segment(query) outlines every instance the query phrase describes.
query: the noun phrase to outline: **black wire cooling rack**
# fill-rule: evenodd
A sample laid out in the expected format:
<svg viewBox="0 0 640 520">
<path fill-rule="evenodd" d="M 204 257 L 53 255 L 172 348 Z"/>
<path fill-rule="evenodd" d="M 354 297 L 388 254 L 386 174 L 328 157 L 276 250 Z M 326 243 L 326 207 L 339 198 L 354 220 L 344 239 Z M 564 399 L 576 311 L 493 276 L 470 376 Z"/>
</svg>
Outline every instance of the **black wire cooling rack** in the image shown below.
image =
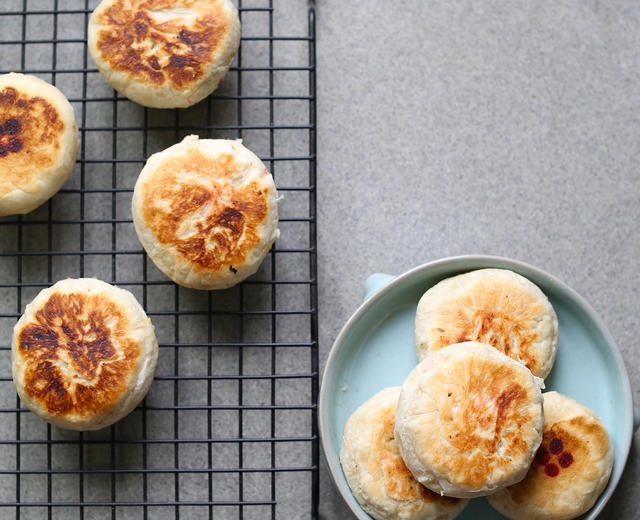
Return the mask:
<svg viewBox="0 0 640 520">
<path fill-rule="evenodd" d="M 301 518 L 317 516 L 319 448 L 315 415 L 318 389 L 318 346 L 317 341 L 315 49 L 314 10 L 305 2 L 286 0 L 237 0 L 244 31 L 240 51 L 222 86 L 209 98 L 187 110 L 151 110 L 132 103 L 108 87 L 87 54 L 87 22 L 97 0 L 2 0 L 0 7 L 0 71 L 35 74 L 61 88 L 74 106 L 81 139 L 76 169 L 62 190 L 42 207 L 25 216 L 0 218 L 0 369 L 0 518 Z M 256 275 L 231 290 L 212 292 L 183 289 L 167 280 L 147 258 L 134 234 L 129 204 L 135 180 L 147 157 L 192 133 L 205 137 L 238 138 L 260 156 L 273 174 L 282 197 L 279 208 L 281 236 Z M 12 385 L 10 363 L 10 331 L 26 305 L 41 289 L 64 277 L 94 276 L 132 291 L 153 321 L 160 345 L 159 365 L 151 391 L 142 405 L 115 426 L 96 432 L 70 432 L 47 425 L 22 406 Z"/>
</svg>

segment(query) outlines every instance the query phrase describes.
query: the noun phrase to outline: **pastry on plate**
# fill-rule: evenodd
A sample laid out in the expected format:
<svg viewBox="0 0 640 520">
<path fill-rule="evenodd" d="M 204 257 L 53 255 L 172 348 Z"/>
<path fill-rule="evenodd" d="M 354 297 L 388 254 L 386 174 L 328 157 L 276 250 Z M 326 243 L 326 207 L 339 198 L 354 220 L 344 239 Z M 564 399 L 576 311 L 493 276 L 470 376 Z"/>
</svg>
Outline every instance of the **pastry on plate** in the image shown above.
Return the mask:
<svg viewBox="0 0 640 520">
<path fill-rule="evenodd" d="M 41 205 L 58 191 L 73 171 L 76 159 L 79 139 L 73 108 L 62 92 L 52 85 L 34 76 L 15 73 L 0 75 L 0 216 L 28 213 Z"/>
<path fill-rule="evenodd" d="M 545 422 L 543 440 L 532 465 L 525 479 L 489 497 L 490 504 L 504 515 L 515 520 L 568 520 L 576 518 L 591 509 L 606 486 L 612 470 L 613 460 L 613 450 L 607 430 L 594 412 L 570 398 L 556 392 L 543 393 Z"/>
<path fill-rule="evenodd" d="M 149 157 L 135 185 L 132 203 L 133 222 L 138 236 L 144 248 L 157 267 L 177 284 L 195 289 L 223 289 L 233 286 L 256 272 L 273 243 L 279 236 L 278 224 L 277 191 L 272 177 L 260 159 L 238 141 L 205 139 L 199 140 L 197 136 L 188 136 L 181 142 Z"/>
<path fill-rule="evenodd" d="M 415 321 L 415 336 L 417 355 L 420 360 L 448 345 L 466 341 L 476 341 L 489 344 L 529 368 L 534 375 L 545 379 L 553 367 L 558 347 L 558 320 L 555 312 L 547 297 L 537 286 L 524 277 L 511 271 L 502 269 L 480 269 L 443 280 L 425 292 L 418 304 Z"/>
<path fill-rule="evenodd" d="M 364 510 L 373 518 L 377 520 L 401 519 L 406 520 L 451 520 L 464 509 L 468 500 L 442 496 L 427 489 L 414 479 L 401 458 L 394 435 L 395 414 L 401 387 L 393 387 L 382 390 L 359 407 L 350 417 L 345 425 L 340 460 L 347 482 L 354 496 Z"/>
<path fill-rule="evenodd" d="M 147 393 L 152 382 L 157 362 L 158 346 L 153 327 L 141 306 L 131 293 L 96 279 L 83 278 L 62 280 L 39 293 L 26 309 L 14 328 L 12 346 L 12 366 L 13 380 L 20 398 L 26 407 L 46 421 L 62 428 L 77 430 L 95 430 L 108 426 L 129 414 Z"/>
<path fill-rule="evenodd" d="M 402 457 L 415 478 L 430 490 L 450 496 L 466 498 L 491 494 L 524 478 L 542 439 L 543 417 L 541 388 L 542 380 L 532 375 L 527 368 L 488 345 L 475 342 L 466 342 L 448 346 L 426 358 L 409 374 L 402 387 L 396 415 L 395 433 Z"/>
<path fill-rule="evenodd" d="M 230 0 L 103 0 L 90 16 L 88 31 L 88 48 L 97 68 L 112 87 L 136 103 L 153 108 L 189 107 L 212 93 L 222 81 L 239 47 L 241 29 L 237 10 Z"/>
</svg>

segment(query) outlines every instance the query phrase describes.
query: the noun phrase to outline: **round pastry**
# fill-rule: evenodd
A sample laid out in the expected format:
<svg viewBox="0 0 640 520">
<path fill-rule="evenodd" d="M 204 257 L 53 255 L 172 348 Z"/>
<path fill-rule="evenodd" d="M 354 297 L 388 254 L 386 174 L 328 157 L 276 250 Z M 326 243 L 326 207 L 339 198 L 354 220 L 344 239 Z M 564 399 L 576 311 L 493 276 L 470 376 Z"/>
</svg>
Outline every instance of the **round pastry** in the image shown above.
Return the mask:
<svg viewBox="0 0 640 520">
<path fill-rule="evenodd" d="M 528 474 L 524 480 L 489 497 L 490 504 L 508 518 L 520 520 L 571 520 L 590 510 L 606 486 L 612 470 L 613 460 L 613 449 L 606 429 L 594 412 L 570 398 L 555 392 L 543 393 L 545 422 L 543 440 Z"/>
<path fill-rule="evenodd" d="M 359 407 L 350 417 L 345 425 L 340 460 L 348 484 L 355 498 L 366 512 L 376 520 L 398 519 L 409 520 L 449 520 L 458 515 L 467 504 L 467 500 L 442 496 L 427 489 L 415 480 L 402 460 L 394 436 L 395 414 L 401 387 L 393 387 L 382 390 Z"/>
<path fill-rule="evenodd" d="M 481 269 L 446 279 L 431 287 L 420 299 L 416 313 L 415 326 L 416 349 L 419 360 L 447 345 L 467 341 L 476 341 L 489 344 L 529 368 L 534 375 L 545 378 L 551 370 L 556 356 L 558 344 L 558 322 L 556 314 L 548 299 L 537 286 L 522 276 L 511 271 L 499 269 Z"/>
<path fill-rule="evenodd" d="M 79 139 L 73 108 L 64 95 L 57 88 L 34 76 L 12 73 L 0 75 L 0 216 L 28 213 L 44 203 L 58 191 L 73 171 L 76 159 Z"/>
<path fill-rule="evenodd" d="M 542 438 L 543 420 L 541 387 L 543 382 L 520 364 L 488 345 L 475 342 L 466 342 L 445 347 L 417 365 L 404 382 L 398 404 L 395 432 L 402 457 L 415 478 L 429 489 L 449 496 L 467 498 L 489 494 L 524 479 Z"/>
<path fill-rule="evenodd" d="M 199 140 L 197 136 L 188 136 L 181 142 L 149 157 L 135 185 L 132 204 L 134 226 L 141 243 L 156 266 L 177 284 L 196 289 L 223 289 L 233 286 L 256 272 L 273 243 L 279 237 L 277 202 L 278 195 L 273 179 L 260 159 L 238 141 L 205 139 Z"/>
<path fill-rule="evenodd" d="M 142 308 L 131 293 L 96 279 L 65 279 L 40 292 L 26 308 L 24 313 L 14 328 L 12 346 L 12 366 L 13 380 L 20 398 L 29 409 L 46 421 L 62 428 L 77 430 L 96 430 L 110 425 L 130 413 L 146 394 L 152 382 L 157 362 L 158 346 L 152 325 Z"/>
<path fill-rule="evenodd" d="M 230 0 L 103 0 L 91 15 L 88 28 L 88 48 L 97 68 L 112 87 L 134 102 L 153 108 L 188 107 L 208 96 L 217 88 L 226 74 L 239 46 L 241 29 L 237 10 Z"/>
</svg>

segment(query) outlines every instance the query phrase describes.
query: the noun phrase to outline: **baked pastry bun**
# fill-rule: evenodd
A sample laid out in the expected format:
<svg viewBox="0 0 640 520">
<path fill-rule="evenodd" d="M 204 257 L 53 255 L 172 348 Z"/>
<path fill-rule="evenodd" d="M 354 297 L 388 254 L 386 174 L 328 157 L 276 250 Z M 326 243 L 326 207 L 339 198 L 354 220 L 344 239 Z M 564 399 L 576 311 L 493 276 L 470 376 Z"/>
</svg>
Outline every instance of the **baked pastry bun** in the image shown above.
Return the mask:
<svg viewBox="0 0 640 520">
<path fill-rule="evenodd" d="M 458 515 L 467 504 L 467 500 L 442 496 L 427 489 L 415 480 L 402 460 L 394 436 L 395 414 L 401 387 L 393 387 L 382 390 L 359 407 L 350 417 L 345 426 L 340 458 L 344 474 L 354 496 L 366 512 L 375 520 L 401 519 L 406 520 L 448 520 Z"/>
<path fill-rule="evenodd" d="M 76 159 L 79 139 L 73 108 L 64 95 L 54 86 L 34 76 L 15 73 L 0 75 L 0 216 L 28 213 L 44 203 L 58 191 L 73 171 Z"/>
<path fill-rule="evenodd" d="M 543 440 L 528 474 L 524 480 L 489 497 L 490 504 L 504 515 L 515 520 L 568 520 L 578 517 L 592 508 L 595 502 L 606 486 L 612 470 L 613 460 L 613 449 L 606 429 L 594 412 L 570 398 L 555 392 L 543 393 L 545 423 Z"/>
<path fill-rule="evenodd" d="M 195 289 L 224 289 L 234 285 L 256 272 L 272 244 L 279 237 L 277 202 L 278 195 L 273 179 L 260 159 L 238 141 L 205 139 L 199 140 L 197 136 L 188 136 L 181 142 L 149 157 L 135 185 L 132 204 L 134 226 L 141 243 L 156 266 L 177 284 Z"/>
<path fill-rule="evenodd" d="M 467 341 L 476 341 L 489 344 L 529 368 L 534 375 L 545 378 L 553 368 L 558 346 L 558 322 L 556 314 L 548 299 L 537 286 L 522 276 L 508 270 L 498 269 L 481 269 L 446 279 L 431 287 L 420 299 L 416 313 L 415 326 L 416 349 L 419 361 L 449 344 Z"/>
<path fill-rule="evenodd" d="M 110 425 L 130 413 L 146 394 L 152 382 L 157 362 L 158 346 L 152 325 L 142 308 L 131 293 L 96 279 L 65 279 L 40 292 L 26 309 L 14 328 L 12 346 L 12 368 L 13 380 L 21 401 L 33 412 L 48 422 L 62 428 L 77 430 L 96 430 Z"/>
<path fill-rule="evenodd" d="M 208 96 L 216 89 L 226 74 L 239 46 L 241 29 L 237 10 L 230 0 L 103 0 L 91 15 L 88 28 L 88 49 L 99 71 L 112 87 L 134 102 L 153 108 L 188 107 Z"/>
<path fill-rule="evenodd" d="M 446 347 L 425 359 L 409 374 L 402 387 L 396 416 L 395 433 L 402 458 L 416 479 L 431 490 L 449 496 L 467 498 L 489 494 L 524 479 L 542 438 L 543 420 L 541 387 L 542 380 L 533 376 L 528 369 L 490 346 L 475 342 L 466 342 Z"/>
</svg>

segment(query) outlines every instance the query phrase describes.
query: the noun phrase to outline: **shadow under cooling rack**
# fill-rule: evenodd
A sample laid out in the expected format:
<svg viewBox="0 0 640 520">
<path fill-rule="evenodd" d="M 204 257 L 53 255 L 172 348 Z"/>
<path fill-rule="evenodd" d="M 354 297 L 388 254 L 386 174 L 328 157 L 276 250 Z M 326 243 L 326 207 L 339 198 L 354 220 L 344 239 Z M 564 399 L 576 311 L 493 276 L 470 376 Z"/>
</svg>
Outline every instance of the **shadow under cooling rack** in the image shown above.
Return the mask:
<svg viewBox="0 0 640 520">
<path fill-rule="evenodd" d="M 26 72 L 55 84 L 73 104 L 81 138 L 76 169 L 59 194 L 29 215 L 0 218 L 0 518 L 316 518 L 318 502 L 318 444 L 316 416 L 318 385 L 315 149 L 315 47 L 314 12 L 306 3 L 287 0 L 237 0 L 243 29 L 240 51 L 222 85 L 212 96 L 187 110 L 152 110 L 137 105 L 117 94 L 104 82 L 87 53 L 85 28 L 97 0 L 2 0 L 0 7 L 0 72 Z M 211 292 L 182 289 L 168 280 L 150 262 L 138 242 L 131 220 L 130 201 L 135 180 L 147 157 L 190 134 L 215 138 L 239 138 L 267 164 L 279 188 L 280 237 L 257 274 L 233 289 Z M 153 320 L 160 346 L 158 371 L 146 400 L 126 418 L 105 430 L 81 433 L 61 430 L 45 423 L 21 406 L 11 380 L 10 341 L 12 328 L 26 306 L 40 290 L 65 277 L 97 277 L 132 291 Z"/>
</svg>

